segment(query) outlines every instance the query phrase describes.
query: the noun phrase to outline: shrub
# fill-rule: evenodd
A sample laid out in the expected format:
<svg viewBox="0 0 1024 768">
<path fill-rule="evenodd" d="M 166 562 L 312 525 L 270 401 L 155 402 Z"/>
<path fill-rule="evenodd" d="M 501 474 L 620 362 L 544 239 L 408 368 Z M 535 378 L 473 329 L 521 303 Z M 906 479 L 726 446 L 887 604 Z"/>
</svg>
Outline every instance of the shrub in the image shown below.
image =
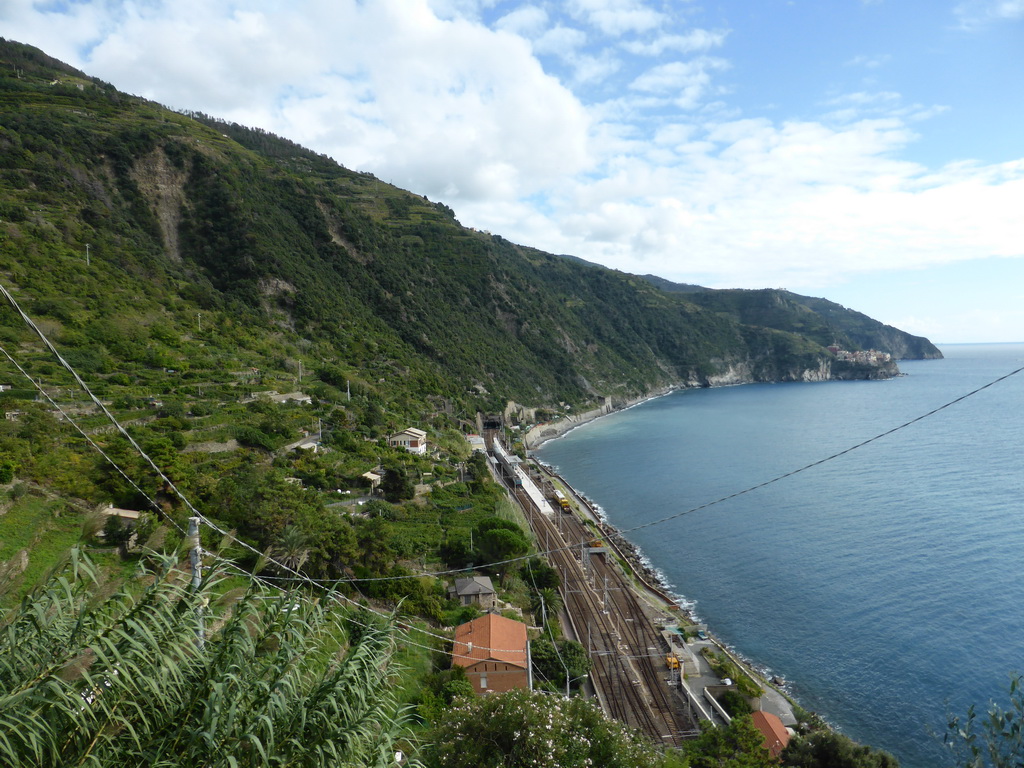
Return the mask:
<svg viewBox="0 0 1024 768">
<path fill-rule="evenodd" d="M 236 440 L 241 444 L 249 447 L 260 448 L 269 451 L 273 450 L 274 446 L 273 442 L 270 437 L 260 430 L 251 426 L 241 426 L 236 429 L 235 434 Z"/>
<path fill-rule="evenodd" d="M 475 768 L 498 765 L 508 768 L 573 768 L 585 766 L 601 766 L 605 768 L 639 768 L 664 765 L 664 759 L 637 734 L 618 722 L 609 720 L 592 704 L 580 698 L 569 699 L 521 690 L 506 693 L 456 699 L 456 706 L 441 714 L 437 725 L 428 738 L 427 765 L 433 768 Z"/>
</svg>

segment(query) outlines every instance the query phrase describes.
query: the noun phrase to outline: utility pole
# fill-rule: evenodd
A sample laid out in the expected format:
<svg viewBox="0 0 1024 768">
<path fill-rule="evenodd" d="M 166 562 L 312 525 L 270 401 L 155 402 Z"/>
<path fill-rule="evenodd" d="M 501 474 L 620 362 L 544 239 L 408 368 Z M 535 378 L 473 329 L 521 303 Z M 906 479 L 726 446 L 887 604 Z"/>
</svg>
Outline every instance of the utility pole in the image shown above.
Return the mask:
<svg viewBox="0 0 1024 768">
<path fill-rule="evenodd" d="M 187 534 L 190 545 L 190 561 L 192 572 L 191 584 L 193 593 L 198 592 L 201 581 L 201 549 L 199 531 L 199 517 L 190 517 Z M 196 644 L 199 649 L 203 650 L 205 642 L 204 622 L 202 605 L 196 605 Z"/>
<path fill-rule="evenodd" d="M 200 333 L 202 329 L 201 322 L 201 312 L 197 312 L 197 315 L 198 329 Z"/>
<path fill-rule="evenodd" d="M 86 244 L 85 249 L 86 247 L 86 258 L 87 266 L 91 265 L 90 264 L 90 244 Z"/>
</svg>

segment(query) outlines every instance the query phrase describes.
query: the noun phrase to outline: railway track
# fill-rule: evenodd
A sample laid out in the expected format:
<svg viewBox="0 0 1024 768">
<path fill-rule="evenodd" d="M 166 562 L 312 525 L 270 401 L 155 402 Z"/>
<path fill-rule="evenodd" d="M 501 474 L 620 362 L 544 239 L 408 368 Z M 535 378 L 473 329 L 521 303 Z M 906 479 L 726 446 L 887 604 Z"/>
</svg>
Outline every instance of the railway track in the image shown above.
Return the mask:
<svg viewBox="0 0 1024 768">
<path fill-rule="evenodd" d="M 549 559 L 561 576 L 563 602 L 574 626 L 578 640 L 587 650 L 593 664 L 590 677 L 603 707 L 610 716 L 644 732 L 655 742 L 668 746 L 678 746 L 682 738 L 694 732 L 697 726 L 682 701 L 666 684 L 662 641 L 623 574 L 614 562 L 606 562 L 604 556 L 586 556 L 585 547 L 594 535 L 575 515 L 558 513 L 554 516 L 543 514 L 522 490 L 515 490 L 515 496 L 526 512 L 539 543 L 551 552 Z"/>
<path fill-rule="evenodd" d="M 682 699 L 666 683 L 662 639 L 640 604 L 632 584 L 610 556 L 586 556 L 585 547 L 595 536 L 577 515 L 558 512 L 547 514 L 541 511 L 527 493 L 503 469 L 498 474 L 525 512 L 538 543 L 549 553 L 549 560 L 560 574 L 564 607 L 573 625 L 577 639 L 587 650 L 592 663 L 590 679 L 603 709 L 612 717 L 642 731 L 654 742 L 666 746 L 679 746 L 682 740 L 699 732 L 697 720 Z M 484 438 L 489 451 L 496 436 L 494 431 L 484 429 Z"/>
</svg>

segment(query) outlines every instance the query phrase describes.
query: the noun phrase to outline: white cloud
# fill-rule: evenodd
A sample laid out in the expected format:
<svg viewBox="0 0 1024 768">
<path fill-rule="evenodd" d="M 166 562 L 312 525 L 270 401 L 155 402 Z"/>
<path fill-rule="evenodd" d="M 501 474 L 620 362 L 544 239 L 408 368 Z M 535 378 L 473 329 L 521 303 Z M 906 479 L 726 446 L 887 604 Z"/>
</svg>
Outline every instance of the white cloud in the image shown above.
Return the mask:
<svg viewBox="0 0 1024 768">
<path fill-rule="evenodd" d="M 901 94 L 894 92 L 851 92 L 834 97 L 827 102 L 829 105 L 840 106 L 847 106 L 851 105 L 859 107 L 880 105 L 887 107 L 897 103 L 901 100 Z"/>
<path fill-rule="evenodd" d="M 1005 305 L 987 308 L 965 307 L 961 301 L 952 300 L 925 313 L 917 314 L 900 314 L 891 318 L 886 318 L 885 322 L 914 334 L 927 336 L 940 346 L 945 343 L 976 343 L 979 339 L 1021 342 L 1024 338 L 1024 309 L 1009 308 Z M 1024 297 L 1019 297 L 1018 301 L 1009 307 L 1024 307 Z"/>
<path fill-rule="evenodd" d="M 888 54 L 878 54 L 873 56 L 865 55 L 858 55 L 846 62 L 847 66 L 860 67 L 870 69 L 875 69 L 881 67 L 889 62 L 892 57 Z"/>
<path fill-rule="evenodd" d="M 537 53 L 553 55 L 568 60 L 579 55 L 579 50 L 586 44 L 587 38 L 585 33 L 581 30 L 560 25 L 558 25 L 546 31 L 534 41 L 534 49 Z"/>
<path fill-rule="evenodd" d="M 512 199 L 529 195 L 588 166 L 588 115 L 571 92 L 543 71 L 524 39 L 465 20 L 439 18 L 425 0 L 306 2 L 301 9 L 269 2 L 250 3 L 244 12 L 223 1 L 177 0 L 127 8 L 85 60 L 73 57 L 71 62 L 128 90 L 177 107 L 196 109 L 270 130 L 330 154 L 347 165 L 371 171 L 402 186 L 455 203 L 467 199 Z"/>
<path fill-rule="evenodd" d="M 66 9 L 42 7 L 34 0 L 6 0 L 0 6 L 0 19 L 3 23 L 3 38 L 38 45 L 52 56 L 67 63 L 78 60 L 78 52 L 100 38 L 109 23 L 107 9 L 88 4 L 70 4 Z"/>
<path fill-rule="evenodd" d="M 615 36 L 631 32 L 647 32 L 660 28 L 666 21 L 666 16 L 660 12 L 653 9 L 638 0 L 570 0 L 567 5 L 569 11 L 575 18 L 583 20 L 599 29 L 607 35 Z"/>
<path fill-rule="evenodd" d="M 499 0 L 428 0 L 430 10 L 438 17 L 447 20 L 462 18 L 466 19 L 479 20 L 483 10 L 496 6 Z"/>
<path fill-rule="evenodd" d="M 657 166 L 638 156 L 618 156 L 602 179 L 580 183 L 552 217 L 559 222 L 559 249 L 631 272 L 653 272 L 679 280 L 721 287 L 778 285 L 820 293 L 850 274 L 885 272 L 983 256 L 1024 257 L 1024 224 L 1019 215 L 1018 199 L 1024 199 L 1024 162 L 982 167 L 959 164 L 931 173 L 921 166 L 892 158 L 895 153 L 913 139 L 913 133 L 898 120 L 873 120 L 838 129 L 811 122 L 775 124 L 767 119 L 729 121 L 704 132 L 694 125 L 677 125 L 659 133 L 661 154 Z"/>
<path fill-rule="evenodd" d="M 957 6 L 954 10 L 961 26 L 966 29 L 976 29 L 989 23 L 1003 21 L 1014 21 L 1024 18 L 1024 0 L 967 0 Z"/>
<path fill-rule="evenodd" d="M 558 24 L 533 40 L 533 51 L 540 56 L 549 56 L 559 61 L 567 67 L 567 79 L 571 85 L 576 86 L 603 82 L 622 68 L 622 62 L 611 49 L 591 49 L 587 47 L 588 39 L 586 33 L 579 29 Z"/>
<path fill-rule="evenodd" d="M 678 61 L 656 66 L 646 71 L 633 80 L 629 87 L 633 90 L 647 93 L 663 95 L 670 98 L 680 109 L 693 109 L 699 105 L 711 86 L 713 72 L 728 68 L 728 63 L 723 59 L 706 56 L 684 62 Z"/>
<path fill-rule="evenodd" d="M 573 66 L 572 81 L 575 85 L 601 82 L 620 70 L 622 65 L 620 60 L 611 54 L 602 55 L 582 55 L 571 58 L 568 62 Z"/>
<path fill-rule="evenodd" d="M 1009 19 L 1015 19 L 1024 18 L 1024 0 L 1002 0 L 995 4 L 991 14 L 998 18 Z"/>
<path fill-rule="evenodd" d="M 662 35 L 649 42 L 633 40 L 623 43 L 623 48 L 632 54 L 657 57 L 668 51 L 677 51 L 683 53 L 703 52 L 723 45 L 727 36 L 726 32 L 718 31 L 714 32 L 702 29 L 695 29 L 683 34 L 670 34 Z"/>
<path fill-rule="evenodd" d="M 823 105 L 836 108 L 822 115 L 822 121 L 831 124 L 851 124 L 870 117 L 877 118 L 881 117 L 896 118 L 909 123 L 915 123 L 925 121 L 949 110 L 949 106 L 939 105 L 905 104 L 900 93 L 889 91 L 860 91 L 842 94 L 826 100 Z"/>
<path fill-rule="evenodd" d="M 520 35 L 529 39 L 537 38 L 546 30 L 549 24 L 549 18 L 547 13 L 544 9 L 534 5 L 523 5 L 506 14 L 494 24 L 497 29 Z"/>
</svg>

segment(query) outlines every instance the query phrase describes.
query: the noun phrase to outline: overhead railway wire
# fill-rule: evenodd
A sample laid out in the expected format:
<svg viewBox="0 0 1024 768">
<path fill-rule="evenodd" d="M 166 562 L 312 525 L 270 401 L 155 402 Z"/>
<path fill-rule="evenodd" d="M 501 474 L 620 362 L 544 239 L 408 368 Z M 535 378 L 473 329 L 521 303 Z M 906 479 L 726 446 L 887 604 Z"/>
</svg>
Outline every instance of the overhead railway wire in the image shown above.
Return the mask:
<svg viewBox="0 0 1024 768">
<path fill-rule="evenodd" d="M 693 507 L 632 527 L 616 529 L 617 534 L 623 535 L 665 523 L 724 503 L 800 474 L 839 458 L 911 426 L 976 395 L 993 386 L 1024 372 L 1023 365 L 927 412 L 835 453 L 741 490 Z M 557 547 L 522 556 L 492 562 L 469 568 L 428 571 L 399 576 L 368 577 L 347 580 L 353 582 L 393 581 L 428 576 L 442 576 L 468 572 L 479 568 L 492 567 L 526 561 L 534 557 L 550 555 L 562 549 L 574 549 L 580 544 L 567 544 L 562 547 Z"/>
<path fill-rule="evenodd" d="M 670 695 L 656 659 L 664 660 L 664 655 L 653 653 L 661 643 L 624 574 L 612 563 L 605 562 L 605 556 L 592 555 L 581 547 L 552 547 L 552 561 L 562 577 L 562 596 L 574 636 L 584 647 L 592 663 L 591 683 L 604 709 L 617 719 L 641 730 L 656 742 L 678 745 L 681 739 L 696 732 L 696 720 L 680 700 Z M 566 541 L 576 538 L 592 537 L 582 520 L 573 515 L 547 515 L 520 489 L 513 489 L 538 537 Z M 580 552 L 578 561 L 573 550 Z M 593 585 L 603 583 L 604 589 Z"/>
<path fill-rule="evenodd" d="M 302 583 L 324 590 L 328 584 L 353 584 L 451 575 L 521 562 L 537 557 L 546 557 L 576 549 L 581 544 L 568 544 L 523 556 L 501 560 L 465 568 L 420 572 L 407 575 L 340 579 L 335 580 L 315 579 L 273 559 L 220 526 L 197 510 L 182 492 L 145 452 L 117 419 L 95 395 L 74 369 L 60 354 L 43 332 L 25 312 L 4 285 L 0 283 L 0 291 L 29 328 L 33 330 L 53 356 L 73 377 L 80 387 L 134 449 L 149 465 L 200 522 L 223 536 L 230 537 L 241 546 L 259 557 L 264 558 L 292 576 L 280 577 L 264 577 L 264 582 L 289 580 L 294 583 Z M 621 535 L 662 524 L 718 505 L 797 475 L 834 460 L 922 421 L 1024 371 L 1023 365 L 1014 370 L 914 418 L 838 452 L 762 482 L 708 502 L 635 526 L 618 530 Z M 447 642 L 449 638 L 414 627 L 419 632 Z"/>
</svg>

